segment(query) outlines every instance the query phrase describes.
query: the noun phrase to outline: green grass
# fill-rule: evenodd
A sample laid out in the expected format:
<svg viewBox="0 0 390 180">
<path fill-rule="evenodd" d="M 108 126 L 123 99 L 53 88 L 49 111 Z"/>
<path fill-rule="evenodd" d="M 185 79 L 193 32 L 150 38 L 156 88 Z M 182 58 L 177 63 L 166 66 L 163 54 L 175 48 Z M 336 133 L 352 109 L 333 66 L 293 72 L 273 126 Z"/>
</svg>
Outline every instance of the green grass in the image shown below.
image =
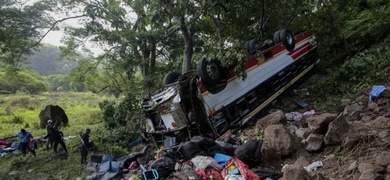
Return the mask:
<svg viewBox="0 0 390 180">
<path fill-rule="evenodd" d="M 24 158 L 20 155 L 8 155 L 0 158 L 2 166 L 0 169 L 0 179 L 38 179 L 49 175 L 53 179 L 75 179 L 79 177 L 83 180 L 88 173 L 85 170 L 85 165 L 80 165 L 80 153 L 75 151 L 80 142 L 79 138 L 76 136 L 79 131 L 83 131 L 87 128 L 92 129 L 91 139 L 93 139 L 94 129 L 101 124 L 101 111 L 98 104 L 104 100 L 116 100 L 111 97 L 107 97 L 91 94 L 93 93 L 45 93 L 41 95 L 28 95 L 24 94 L 8 95 L 0 95 L 0 138 L 6 136 L 14 135 L 23 128 L 32 133 L 34 137 L 41 137 L 46 135 L 46 130 L 39 128 L 39 113 L 48 105 L 57 105 L 63 108 L 69 119 L 69 126 L 61 128 L 65 136 L 75 136 L 77 137 L 66 141 L 66 143 L 69 153 L 68 159 L 53 159 L 49 161 L 46 160 L 54 155 L 54 151 L 44 151 L 45 142 L 39 142 L 39 147 L 37 150 L 37 157 L 32 158 L 30 153 Z M 10 171 L 17 171 L 16 175 L 9 176 Z M 15 138 L 8 141 L 19 141 Z"/>
</svg>

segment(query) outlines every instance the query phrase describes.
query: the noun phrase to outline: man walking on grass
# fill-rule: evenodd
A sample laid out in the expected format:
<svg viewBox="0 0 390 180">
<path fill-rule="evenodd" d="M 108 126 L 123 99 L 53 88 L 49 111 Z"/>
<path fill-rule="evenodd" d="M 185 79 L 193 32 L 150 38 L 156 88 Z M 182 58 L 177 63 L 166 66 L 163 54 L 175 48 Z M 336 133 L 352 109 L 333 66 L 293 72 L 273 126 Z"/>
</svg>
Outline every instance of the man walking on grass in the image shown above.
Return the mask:
<svg viewBox="0 0 390 180">
<path fill-rule="evenodd" d="M 20 145 L 22 152 L 23 156 L 25 157 L 27 153 L 27 149 L 32 153 L 35 158 L 36 155 L 35 150 L 30 147 L 29 144 L 30 140 L 33 140 L 33 137 L 31 133 L 26 131 L 25 129 L 21 129 L 21 131 L 13 136 L 7 137 L 5 138 L 18 137 L 20 140 Z"/>
<path fill-rule="evenodd" d="M 58 144 L 62 145 L 61 146 L 64 150 L 67 155 L 67 149 L 65 143 L 63 139 L 63 135 L 64 136 L 62 132 L 57 129 L 58 128 L 51 127 L 49 130 L 49 134 L 44 137 L 45 139 L 47 138 L 51 138 L 54 144 L 53 146 L 55 154 L 57 154 L 57 153 Z"/>
<path fill-rule="evenodd" d="M 50 136 L 50 129 L 54 127 L 53 121 L 49 119 L 47 122 L 46 128 L 47 132 L 47 137 L 48 135 L 47 139 L 46 146 L 44 150 L 48 150 L 52 145 L 53 147 L 53 140 Z"/>
<path fill-rule="evenodd" d="M 85 164 L 87 161 L 88 149 L 89 151 L 90 145 L 90 138 L 89 140 L 90 129 L 86 129 L 86 131 L 83 135 L 82 133 L 81 140 L 82 140 L 81 151 L 81 164 Z"/>
</svg>

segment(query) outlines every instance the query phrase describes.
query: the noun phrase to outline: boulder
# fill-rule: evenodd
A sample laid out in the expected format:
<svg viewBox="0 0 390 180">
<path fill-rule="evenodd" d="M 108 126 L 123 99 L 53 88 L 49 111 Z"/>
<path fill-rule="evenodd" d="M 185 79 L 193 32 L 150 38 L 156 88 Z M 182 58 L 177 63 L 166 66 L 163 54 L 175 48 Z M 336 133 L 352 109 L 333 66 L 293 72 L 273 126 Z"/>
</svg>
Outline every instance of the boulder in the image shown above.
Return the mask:
<svg viewBox="0 0 390 180">
<path fill-rule="evenodd" d="M 374 169 L 374 165 L 370 163 L 360 163 L 358 167 L 359 172 L 362 173 L 367 170 L 372 169 Z"/>
<path fill-rule="evenodd" d="M 341 109 L 343 109 L 348 105 L 350 104 L 352 100 L 350 99 L 343 99 L 339 101 L 341 102 L 340 103 Z"/>
<path fill-rule="evenodd" d="M 336 119 L 329 124 L 328 129 L 325 135 L 324 140 L 325 145 L 339 145 L 342 143 L 343 137 L 348 131 L 348 124 L 343 115 L 341 113 Z"/>
<path fill-rule="evenodd" d="M 373 169 L 369 169 L 365 171 L 360 175 L 359 180 L 381 180 L 384 178 L 381 175 L 374 171 L 376 170 Z"/>
<path fill-rule="evenodd" d="M 377 103 L 371 102 L 373 103 L 369 103 L 366 109 L 366 111 L 372 111 L 376 113 L 377 113 L 381 110 L 381 106 L 380 108 Z"/>
<path fill-rule="evenodd" d="M 368 115 L 364 115 L 361 117 L 361 121 L 365 123 L 373 122 L 372 121 L 372 117 Z"/>
<path fill-rule="evenodd" d="M 390 87 L 387 87 L 387 89 L 386 89 L 382 92 L 380 93 L 379 97 L 381 97 L 390 98 L 390 90 L 388 89 Z"/>
<path fill-rule="evenodd" d="M 386 130 L 384 130 L 380 132 L 379 133 L 378 135 L 380 140 L 385 143 L 390 143 L 390 132 Z"/>
<path fill-rule="evenodd" d="M 298 144 L 299 144 L 296 139 L 294 139 L 293 135 L 289 133 L 287 129 L 282 125 L 270 125 L 265 129 L 264 134 L 264 142 L 265 142 L 262 147 L 262 154 L 264 154 L 265 158 L 269 159 L 267 158 L 286 156 L 290 155 L 295 152 L 298 148 Z"/>
<path fill-rule="evenodd" d="M 341 146 L 344 148 L 349 149 L 353 148 L 363 139 L 363 135 L 359 133 L 347 133 L 345 136 L 345 137 L 342 142 Z"/>
<path fill-rule="evenodd" d="M 347 121 L 355 121 L 360 120 L 360 114 L 362 113 L 363 109 L 358 103 L 354 103 L 354 104 L 349 105 L 344 108 L 343 114 L 346 118 Z"/>
<path fill-rule="evenodd" d="M 330 168 L 337 167 L 339 159 L 337 158 L 335 154 L 331 154 L 327 156 L 326 156 L 324 160 L 324 167 L 326 168 Z"/>
<path fill-rule="evenodd" d="M 67 126 L 68 124 L 68 118 L 65 112 L 60 106 L 56 105 L 47 105 L 44 110 L 41 111 L 39 115 L 40 121 L 40 126 L 41 128 L 45 128 L 47 124 L 47 122 L 50 118 L 52 120 L 55 126 L 62 126 L 60 125 Z"/>
<path fill-rule="evenodd" d="M 323 113 L 325 114 L 315 115 L 310 117 L 306 119 L 308 126 L 310 130 L 316 133 L 321 133 L 319 134 L 325 133 L 330 122 L 334 120 L 337 116 L 337 114 L 327 113 Z"/>
<path fill-rule="evenodd" d="M 379 116 L 376 118 L 371 122 L 373 127 L 376 128 L 389 128 L 390 126 L 390 118 L 383 116 Z"/>
<path fill-rule="evenodd" d="M 361 163 L 358 165 L 358 169 L 360 173 L 362 173 L 366 171 L 367 170 L 374 169 L 375 171 L 375 172 L 379 173 L 383 173 L 385 172 L 385 168 L 381 166 L 370 164 L 372 163 Z"/>
<path fill-rule="evenodd" d="M 300 165 L 300 166 L 304 167 L 309 165 L 310 164 L 309 160 L 305 157 L 304 156 L 300 156 L 295 162 L 294 164 Z"/>
<path fill-rule="evenodd" d="M 384 151 L 376 157 L 376 159 L 375 164 L 383 167 L 388 167 L 386 166 L 390 165 L 390 151 Z"/>
<path fill-rule="evenodd" d="M 319 134 L 315 134 L 313 133 L 309 135 L 305 141 L 306 144 L 305 149 L 309 152 L 317 152 L 321 150 L 323 146 L 324 142 L 324 135 Z"/>
<path fill-rule="evenodd" d="M 308 137 L 311 132 L 309 128 L 300 128 L 295 131 L 296 136 L 300 138 L 305 139 Z"/>
<path fill-rule="evenodd" d="M 283 180 L 309 180 L 311 179 L 309 173 L 301 166 L 297 164 L 287 164 L 283 169 Z"/>
<path fill-rule="evenodd" d="M 271 113 L 257 121 L 256 126 L 256 127 L 261 128 L 261 127 L 264 128 L 268 127 L 269 125 L 280 124 L 281 124 L 283 119 L 285 119 L 285 115 L 282 110 L 278 110 L 276 111 Z"/>
</svg>

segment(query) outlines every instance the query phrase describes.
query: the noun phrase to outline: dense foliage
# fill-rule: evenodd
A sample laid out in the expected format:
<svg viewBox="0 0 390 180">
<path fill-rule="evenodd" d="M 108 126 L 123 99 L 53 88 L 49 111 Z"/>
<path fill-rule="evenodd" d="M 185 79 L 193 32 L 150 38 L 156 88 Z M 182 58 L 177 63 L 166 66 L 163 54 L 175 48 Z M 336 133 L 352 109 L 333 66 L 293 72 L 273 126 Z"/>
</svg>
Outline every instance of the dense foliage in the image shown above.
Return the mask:
<svg viewBox="0 0 390 180">
<path fill-rule="evenodd" d="M 382 42 L 374 45 L 370 48 L 356 54 L 354 57 L 347 59 L 347 61 L 339 67 L 332 70 L 328 72 L 326 78 L 324 76 L 322 81 L 318 81 L 314 87 L 313 91 L 316 92 L 313 94 L 330 94 L 348 96 L 346 95 L 354 94 L 359 91 L 363 88 L 368 87 L 375 84 L 380 84 L 389 77 L 390 73 L 390 48 L 388 45 L 390 42 L 390 35 Z M 320 100 L 324 100 L 327 98 L 324 96 L 315 96 Z"/>
<path fill-rule="evenodd" d="M 0 2 L 0 61 L 5 63 L 10 69 L 17 70 L 21 66 L 24 59 L 24 56 L 30 54 L 32 50 L 36 47 L 44 36 L 40 31 L 44 29 L 49 28 L 53 19 L 49 14 L 53 2 L 44 0 L 36 1 L 28 3 L 20 0 L 9 0 Z"/>
<path fill-rule="evenodd" d="M 23 71 L 19 71 L 16 73 L 10 74 L 6 72 L 0 72 L 0 81 L 1 93 L 5 93 L 7 94 L 11 93 L 15 93 L 18 91 L 34 94 L 47 91 L 48 90 L 48 86 L 45 82 L 43 78 L 36 72 L 30 71 L 31 72 Z"/>
<path fill-rule="evenodd" d="M 110 145 L 114 144 L 122 147 L 126 147 L 129 142 L 139 137 L 143 121 L 141 121 L 142 114 L 141 113 L 140 99 L 136 98 L 133 94 L 129 94 L 121 102 L 117 104 L 114 102 L 104 101 L 98 104 L 102 112 L 103 125 L 97 129 L 98 133 L 97 136 L 97 140 L 101 143 L 110 144 Z"/>
</svg>

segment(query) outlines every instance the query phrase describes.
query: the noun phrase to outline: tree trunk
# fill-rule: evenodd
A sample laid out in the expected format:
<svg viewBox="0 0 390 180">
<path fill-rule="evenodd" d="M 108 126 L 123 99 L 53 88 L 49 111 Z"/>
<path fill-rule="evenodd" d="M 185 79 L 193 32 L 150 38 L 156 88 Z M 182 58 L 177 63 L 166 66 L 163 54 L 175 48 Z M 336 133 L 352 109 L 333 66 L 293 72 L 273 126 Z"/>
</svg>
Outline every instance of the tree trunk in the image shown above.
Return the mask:
<svg viewBox="0 0 390 180">
<path fill-rule="evenodd" d="M 185 25 L 185 21 L 184 17 L 181 17 L 180 24 L 181 28 L 180 29 L 182 33 L 184 42 L 184 56 L 182 66 L 182 75 L 190 70 L 191 62 L 193 51 L 193 46 L 192 35 L 190 35 L 194 32 L 189 32 L 187 26 Z"/>
</svg>

